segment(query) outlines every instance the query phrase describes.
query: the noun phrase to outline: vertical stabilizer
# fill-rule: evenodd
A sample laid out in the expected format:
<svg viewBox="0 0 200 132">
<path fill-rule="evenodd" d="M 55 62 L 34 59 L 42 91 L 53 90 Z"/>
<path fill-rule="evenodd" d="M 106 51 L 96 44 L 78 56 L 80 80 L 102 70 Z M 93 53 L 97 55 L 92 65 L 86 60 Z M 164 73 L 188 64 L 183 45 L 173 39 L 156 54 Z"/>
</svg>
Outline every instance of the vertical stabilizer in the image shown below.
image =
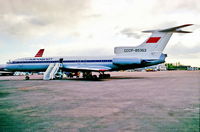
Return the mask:
<svg viewBox="0 0 200 132">
<path fill-rule="evenodd" d="M 179 29 L 181 28 L 192 25 L 193 24 L 186 24 L 181 26 L 166 29 L 160 30 L 156 30 L 142 31 L 144 32 L 148 32 L 152 33 L 151 36 L 140 45 L 136 47 L 115 47 L 114 51 L 116 55 L 125 56 L 129 56 L 146 59 L 158 59 L 161 55 L 168 42 L 171 37 L 173 33 L 191 33 L 187 31 L 183 31 Z"/>
<path fill-rule="evenodd" d="M 40 49 L 36 55 L 34 56 L 37 57 L 42 57 L 43 53 L 44 53 L 44 49 Z"/>
</svg>

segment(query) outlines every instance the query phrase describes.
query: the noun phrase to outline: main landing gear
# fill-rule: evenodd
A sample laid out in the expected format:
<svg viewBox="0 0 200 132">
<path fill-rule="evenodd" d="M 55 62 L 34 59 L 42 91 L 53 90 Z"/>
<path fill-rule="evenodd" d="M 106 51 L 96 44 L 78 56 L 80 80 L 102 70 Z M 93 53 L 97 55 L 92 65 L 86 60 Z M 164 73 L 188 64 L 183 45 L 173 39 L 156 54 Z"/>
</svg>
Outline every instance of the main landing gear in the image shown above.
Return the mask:
<svg viewBox="0 0 200 132">
<path fill-rule="evenodd" d="M 111 77 L 110 74 L 104 74 L 104 72 L 100 72 L 99 77 L 96 76 L 98 75 L 92 75 L 92 72 L 83 72 L 83 78 L 86 79 L 93 80 L 102 79 L 106 79 Z"/>
<path fill-rule="evenodd" d="M 86 79 L 93 80 L 97 80 L 98 79 L 97 75 L 92 75 L 92 72 L 83 72 L 83 78 Z"/>
<path fill-rule="evenodd" d="M 108 74 L 100 73 L 99 75 L 99 79 L 106 79 L 111 77 L 110 74 Z"/>
</svg>

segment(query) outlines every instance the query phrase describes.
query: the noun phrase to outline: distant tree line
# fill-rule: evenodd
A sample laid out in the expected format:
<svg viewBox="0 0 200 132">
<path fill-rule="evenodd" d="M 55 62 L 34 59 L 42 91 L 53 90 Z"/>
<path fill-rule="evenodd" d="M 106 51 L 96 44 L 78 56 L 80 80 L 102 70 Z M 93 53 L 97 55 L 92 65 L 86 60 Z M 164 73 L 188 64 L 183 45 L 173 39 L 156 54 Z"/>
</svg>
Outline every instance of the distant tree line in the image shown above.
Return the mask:
<svg viewBox="0 0 200 132">
<path fill-rule="evenodd" d="M 172 63 L 166 63 L 165 65 L 168 71 L 169 70 L 188 70 L 188 67 L 192 67 L 188 65 L 183 65 L 179 63 L 181 62 L 179 62 L 174 64 Z M 197 69 L 200 70 L 200 68 Z"/>
</svg>

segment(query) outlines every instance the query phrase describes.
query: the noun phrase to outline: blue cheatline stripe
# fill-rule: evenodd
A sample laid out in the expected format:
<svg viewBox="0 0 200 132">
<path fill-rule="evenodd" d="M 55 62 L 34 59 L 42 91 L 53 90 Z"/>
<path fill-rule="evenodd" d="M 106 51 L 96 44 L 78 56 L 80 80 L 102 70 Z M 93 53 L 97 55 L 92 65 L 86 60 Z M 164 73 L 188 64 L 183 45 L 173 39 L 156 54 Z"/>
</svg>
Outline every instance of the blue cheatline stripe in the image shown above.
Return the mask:
<svg viewBox="0 0 200 132">
<path fill-rule="evenodd" d="M 66 60 L 62 62 L 65 63 L 75 63 L 86 62 L 90 63 L 97 62 L 112 62 L 112 60 Z M 21 63 L 19 64 L 24 63 L 57 63 L 60 61 L 14 61 L 9 64 L 18 64 Z"/>
</svg>

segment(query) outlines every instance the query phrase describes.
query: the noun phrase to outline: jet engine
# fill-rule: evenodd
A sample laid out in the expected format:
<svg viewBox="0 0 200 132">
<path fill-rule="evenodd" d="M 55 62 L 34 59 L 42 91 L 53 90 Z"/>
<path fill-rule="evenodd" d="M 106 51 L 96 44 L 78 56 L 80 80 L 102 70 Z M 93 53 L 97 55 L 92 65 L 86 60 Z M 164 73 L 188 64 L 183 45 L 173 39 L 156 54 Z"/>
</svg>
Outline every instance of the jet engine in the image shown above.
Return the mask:
<svg viewBox="0 0 200 132">
<path fill-rule="evenodd" d="M 141 64 L 142 60 L 138 58 L 133 58 L 129 57 L 131 58 L 125 57 L 115 57 L 117 58 L 113 58 L 112 62 L 114 63 L 112 64 L 119 65 L 128 65 Z"/>
</svg>

